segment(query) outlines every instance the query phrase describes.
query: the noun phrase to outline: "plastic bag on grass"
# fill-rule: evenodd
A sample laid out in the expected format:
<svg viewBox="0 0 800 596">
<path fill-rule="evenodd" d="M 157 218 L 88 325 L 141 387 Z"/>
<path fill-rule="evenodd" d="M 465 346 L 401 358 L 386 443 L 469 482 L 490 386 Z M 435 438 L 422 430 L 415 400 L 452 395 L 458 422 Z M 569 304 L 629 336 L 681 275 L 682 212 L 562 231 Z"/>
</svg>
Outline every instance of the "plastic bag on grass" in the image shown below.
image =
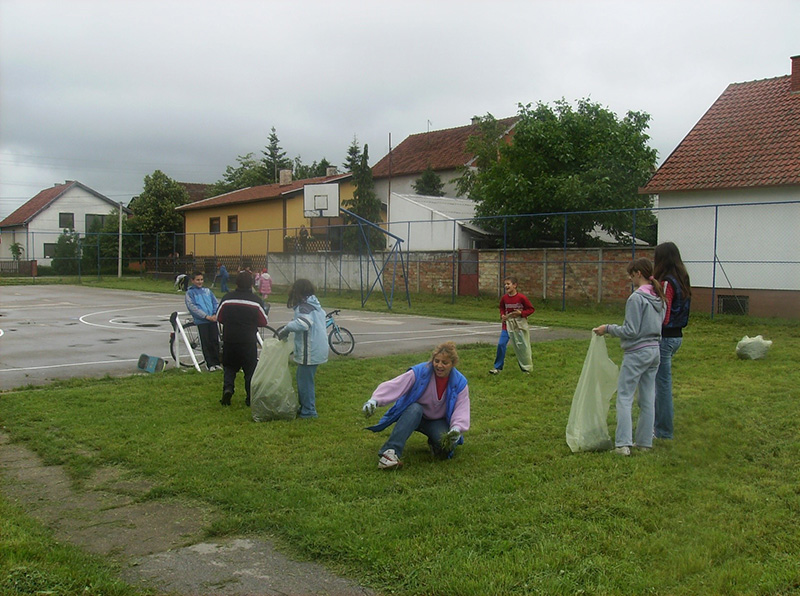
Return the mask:
<svg viewBox="0 0 800 596">
<path fill-rule="evenodd" d="M 524 371 L 531 372 L 533 368 L 532 363 L 532 353 L 530 341 L 529 325 L 527 319 L 519 317 L 512 317 L 506 320 L 507 331 L 520 367 Z"/>
<path fill-rule="evenodd" d="M 299 404 L 298 398 L 293 388 L 291 376 L 289 369 L 289 356 L 292 350 L 292 345 L 286 341 L 281 341 L 275 338 L 268 338 L 264 340 L 259 360 L 251 381 L 251 412 L 254 421 L 258 422 L 274 420 L 291 420 L 296 417 Z"/>
<path fill-rule="evenodd" d="M 738 343 L 736 347 L 736 354 L 741 359 L 760 359 L 765 357 L 773 342 L 769 340 L 764 340 L 760 334 L 752 338 L 745 336 Z"/>
<path fill-rule="evenodd" d="M 609 450 L 613 446 L 608 430 L 607 419 L 611 398 L 616 390 L 619 368 L 608 356 L 604 337 L 593 334 L 574 395 L 566 431 L 566 440 L 572 452 Z"/>
</svg>

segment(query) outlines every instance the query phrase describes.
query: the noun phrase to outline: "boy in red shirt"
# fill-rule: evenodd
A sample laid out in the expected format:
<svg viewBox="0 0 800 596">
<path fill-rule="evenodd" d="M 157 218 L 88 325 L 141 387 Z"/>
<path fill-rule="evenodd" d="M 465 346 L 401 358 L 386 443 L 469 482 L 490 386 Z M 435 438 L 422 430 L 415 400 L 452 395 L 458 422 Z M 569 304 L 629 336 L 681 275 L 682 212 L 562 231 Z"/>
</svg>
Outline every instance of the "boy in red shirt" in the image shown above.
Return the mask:
<svg viewBox="0 0 800 596">
<path fill-rule="evenodd" d="M 502 329 L 498 343 L 494 366 L 488 373 L 496 375 L 503 369 L 507 346 L 510 338 L 509 327 L 515 336 L 514 346 L 520 368 L 526 374 L 530 372 L 532 368 L 530 341 L 527 319 L 535 310 L 528 298 L 517 290 L 518 281 L 516 277 L 511 276 L 504 279 L 504 285 L 506 294 L 501 297 L 499 306 Z"/>
</svg>

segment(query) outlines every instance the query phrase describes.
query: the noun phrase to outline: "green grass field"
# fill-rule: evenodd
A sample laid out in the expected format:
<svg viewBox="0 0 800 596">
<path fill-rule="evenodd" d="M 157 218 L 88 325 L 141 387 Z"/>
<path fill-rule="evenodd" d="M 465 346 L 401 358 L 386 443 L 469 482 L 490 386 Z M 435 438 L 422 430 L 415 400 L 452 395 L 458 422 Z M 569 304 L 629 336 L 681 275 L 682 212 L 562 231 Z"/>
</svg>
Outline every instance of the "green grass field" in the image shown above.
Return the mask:
<svg viewBox="0 0 800 596">
<path fill-rule="evenodd" d="M 533 344 L 534 373 L 528 379 L 510 366 L 497 378 L 487 374 L 494 356 L 494 345 L 464 346 L 460 368 L 470 380 L 472 427 L 454 460 L 433 462 L 421 434 L 408 442 L 402 471 L 379 472 L 376 452 L 389 433 L 368 433 L 360 407 L 378 384 L 428 356 L 423 353 L 374 359 L 334 358 L 317 372 L 318 420 L 253 424 L 240 398 L 229 408 L 220 408 L 221 376 L 174 371 L 142 377 L 65 382 L 48 387 L 0 394 L 0 420 L 14 440 L 23 441 L 50 462 L 66 464 L 78 486 L 98 466 L 119 464 L 156 482 L 149 498 L 183 498 L 206 503 L 218 513 L 208 535 L 276 535 L 288 554 L 316 560 L 384 594 L 787 594 L 800 592 L 800 369 L 800 323 L 786 321 L 694 316 L 674 362 L 676 440 L 657 442 L 652 452 L 624 458 L 608 452 L 572 454 L 565 443 L 565 426 L 593 325 L 622 321 L 622 307 L 571 310 L 567 313 L 539 304 L 532 323 L 587 328 L 586 339 Z M 26 573 L 50 578 L 58 594 L 139 594 L 113 581 L 111 564 L 49 545 L 48 533 L 7 502 L 0 501 L 0 588 L 27 561 Z M 495 299 L 459 299 L 455 309 L 449 299 L 417 298 L 409 311 L 441 316 L 457 311 L 459 318 L 495 320 Z M 743 335 L 761 334 L 775 342 L 767 358 L 759 361 L 738 361 L 733 348 Z M 323 300 L 337 307 L 357 307 L 357 296 Z M 620 363 L 619 341 L 608 339 L 610 357 Z M 614 404 L 608 420 L 613 437 Z"/>
</svg>

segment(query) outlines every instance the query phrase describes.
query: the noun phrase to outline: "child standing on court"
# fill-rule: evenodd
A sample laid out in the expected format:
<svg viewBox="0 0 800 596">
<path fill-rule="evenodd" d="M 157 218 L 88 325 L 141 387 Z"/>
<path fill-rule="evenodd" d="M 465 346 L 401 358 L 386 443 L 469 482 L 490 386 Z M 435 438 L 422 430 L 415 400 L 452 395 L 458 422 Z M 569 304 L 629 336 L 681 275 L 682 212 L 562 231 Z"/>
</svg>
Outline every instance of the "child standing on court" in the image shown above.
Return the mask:
<svg viewBox="0 0 800 596">
<path fill-rule="evenodd" d="M 209 371 L 221 370 L 220 359 L 219 337 L 216 313 L 219 303 L 211 290 L 204 287 L 204 273 L 196 271 L 191 274 L 191 285 L 188 289 L 185 296 L 185 303 L 192 316 L 197 329 L 205 362 Z"/>
<path fill-rule="evenodd" d="M 272 283 L 272 279 L 266 267 L 260 272 L 255 275 L 255 285 L 261 295 L 262 299 L 266 302 L 271 293 Z"/>
<path fill-rule="evenodd" d="M 504 367 L 504 362 L 509 341 L 513 337 L 513 345 L 520 369 L 527 374 L 532 370 L 532 361 L 529 330 L 527 321 L 527 317 L 534 313 L 535 309 L 529 299 L 517 290 L 518 282 L 516 277 L 511 276 L 504 279 L 505 294 L 500 299 L 499 308 L 502 325 L 501 335 L 498 342 L 495 363 L 489 374 L 497 375 Z"/>
<path fill-rule="evenodd" d="M 623 361 L 619 372 L 617 394 L 617 423 L 615 439 L 615 454 L 629 456 L 631 447 L 650 450 L 653 440 L 655 388 L 655 380 L 660 360 L 660 348 L 661 330 L 665 312 L 665 296 L 660 284 L 653 276 L 653 266 L 649 259 L 639 257 L 628 265 L 627 272 L 636 289 L 627 300 L 623 326 L 608 324 L 593 328 L 594 333 L 600 336 L 607 334 L 621 339 L 621 346 L 624 351 Z M 633 398 L 638 386 L 639 415 L 636 428 L 636 442 L 633 441 L 632 414 Z"/>
<path fill-rule="evenodd" d="M 316 296 L 313 284 L 308 279 L 297 279 L 289 290 L 287 307 L 294 310 L 294 318 L 278 333 L 278 339 L 285 340 L 290 332 L 294 332 L 294 361 L 298 364 L 296 376 L 300 409 L 298 414 L 299 418 L 317 418 L 315 403 L 315 376 L 318 365 L 327 362 L 328 352 L 328 339 L 326 333 L 326 315 Z"/>
</svg>

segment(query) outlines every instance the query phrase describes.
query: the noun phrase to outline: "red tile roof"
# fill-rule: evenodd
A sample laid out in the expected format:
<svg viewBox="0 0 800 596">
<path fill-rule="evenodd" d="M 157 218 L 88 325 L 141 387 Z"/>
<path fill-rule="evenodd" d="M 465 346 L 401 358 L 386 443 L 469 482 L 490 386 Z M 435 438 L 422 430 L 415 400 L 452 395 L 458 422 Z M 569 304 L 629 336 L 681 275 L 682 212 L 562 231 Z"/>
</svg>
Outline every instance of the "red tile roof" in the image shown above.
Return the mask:
<svg viewBox="0 0 800 596">
<path fill-rule="evenodd" d="M 69 190 L 74 187 L 79 187 L 101 199 L 107 202 L 111 207 L 116 208 L 118 203 L 99 193 L 77 181 L 68 181 L 63 184 L 54 186 L 41 191 L 35 196 L 22 205 L 0 222 L 0 228 L 26 225 L 37 215 L 47 208 Z M 123 212 L 130 213 L 128 209 L 123 206 Z"/>
<path fill-rule="evenodd" d="M 421 173 L 430 166 L 434 171 L 449 170 L 466 165 L 474 156 L 465 149 L 468 138 L 479 132 L 479 124 L 471 125 L 410 135 L 388 154 L 373 166 L 372 171 L 373 178 L 380 178 Z M 517 116 L 498 120 L 505 131 L 509 131 L 517 121 Z"/>
<path fill-rule="evenodd" d="M 211 186 L 210 184 L 194 183 L 179 182 L 179 184 L 185 188 L 189 195 L 189 202 L 195 202 L 206 198 L 207 189 Z"/>
<path fill-rule="evenodd" d="M 54 201 L 70 188 L 77 183 L 73 181 L 69 181 L 64 184 L 58 185 L 52 187 L 41 191 L 35 196 L 22 205 L 9 215 L 0 223 L 0 227 L 16 226 L 23 225 L 31 220 L 39 213 L 48 207 Z"/>
<path fill-rule="evenodd" d="M 177 207 L 178 211 L 184 211 L 201 209 L 261 201 L 279 198 L 302 190 L 305 185 L 337 182 L 351 178 L 352 174 L 347 173 L 293 181 L 289 184 L 282 185 L 278 183 L 247 188 L 231 192 Z"/>
<path fill-rule="evenodd" d="M 800 185 L 800 93 L 791 93 L 789 75 L 776 78 L 732 84 L 728 87 L 639 192 L 645 193 L 790 185 Z"/>
</svg>

